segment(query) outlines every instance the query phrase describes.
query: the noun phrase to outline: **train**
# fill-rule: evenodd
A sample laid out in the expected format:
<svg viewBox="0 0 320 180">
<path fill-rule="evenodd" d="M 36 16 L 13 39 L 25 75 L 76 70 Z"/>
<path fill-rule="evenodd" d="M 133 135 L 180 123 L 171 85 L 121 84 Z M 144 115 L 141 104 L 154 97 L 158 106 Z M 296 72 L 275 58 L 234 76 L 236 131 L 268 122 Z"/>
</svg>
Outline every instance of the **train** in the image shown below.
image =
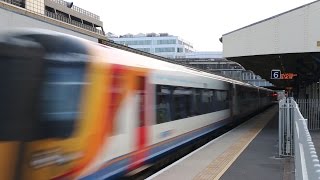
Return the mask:
<svg viewBox="0 0 320 180">
<path fill-rule="evenodd" d="M 180 148 L 222 127 L 234 124 L 250 114 L 260 111 L 272 104 L 272 90 L 255 86 L 239 81 L 212 74 L 188 67 L 167 62 L 63 34 L 46 30 L 24 29 L 0 33 L 0 123 L 0 179 L 53 179 L 117 179 L 136 169 L 153 163 L 169 154 L 175 153 Z"/>
</svg>

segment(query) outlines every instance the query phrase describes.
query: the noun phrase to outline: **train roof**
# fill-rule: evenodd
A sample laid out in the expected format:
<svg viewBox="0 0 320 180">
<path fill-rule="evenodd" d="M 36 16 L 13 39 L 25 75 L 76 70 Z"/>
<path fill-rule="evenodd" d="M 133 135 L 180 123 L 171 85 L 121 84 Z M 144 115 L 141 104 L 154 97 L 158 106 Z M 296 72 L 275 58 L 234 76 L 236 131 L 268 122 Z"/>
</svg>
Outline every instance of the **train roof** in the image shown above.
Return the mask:
<svg viewBox="0 0 320 180">
<path fill-rule="evenodd" d="M 259 88 L 259 87 L 251 85 L 251 84 L 236 80 L 217 75 L 202 71 L 199 69 L 194 68 L 181 65 L 168 62 L 145 56 L 142 55 L 129 52 L 119 49 L 116 48 L 103 45 L 98 45 L 100 46 L 96 46 L 102 51 L 109 51 L 108 55 L 111 54 L 109 58 L 107 58 L 108 62 L 116 64 L 131 66 L 136 67 L 146 68 L 156 70 L 173 71 L 177 71 L 194 75 L 199 76 L 206 77 L 231 83 L 246 86 Z M 92 44 L 95 45 L 97 44 Z"/>
<path fill-rule="evenodd" d="M 199 76 L 210 78 L 227 82 L 244 86 L 252 87 L 262 89 L 268 90 L 268 89 L 256 86 L 240 81 L 228 78 L 214 74 L 202 71 L 202 70 L 177 64 L 172 63 L 157 59 L 149 57 L 135 53 L 112 47 L 85 40 L 81 38 L 49 30 L 28 28 L 15 28 L 17 29 L 5 30 L 0 32 L 0 36 L 7 36 L 28 35 L 42 35 L 55 36 L 56 38 L 54 39 L 55 43 L 59 44 L 59 41 L 65 44 L 67 40 L 71 44 L 73 44 L 69 46 L 75 48 L 81 47 L 81 52 L 85 52 L 81 44 L 89 44 L 96 49 L 102 52 L 101 54 L 106 57 L 107 61 L 111 63 L 124 65 L 128 66 L 146 68 L 156 70 L 173 71 L 177 71 L 194 75 Z M 49 43 L 53 43 L 53 41 L 48 42 L 43 46 L 48 46 Z M 110 51 L 107 53 L 102 53 L 106 51 Z"/>
</svg>

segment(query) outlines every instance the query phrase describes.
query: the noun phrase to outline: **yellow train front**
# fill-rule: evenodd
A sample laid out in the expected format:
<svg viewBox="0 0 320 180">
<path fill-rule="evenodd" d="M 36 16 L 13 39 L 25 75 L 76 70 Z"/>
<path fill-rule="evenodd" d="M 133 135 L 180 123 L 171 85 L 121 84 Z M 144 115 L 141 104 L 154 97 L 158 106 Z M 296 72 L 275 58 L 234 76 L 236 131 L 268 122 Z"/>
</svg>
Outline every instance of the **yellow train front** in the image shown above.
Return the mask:
<svg viewBox="0 0 320 180">
<path fill-rule="evenodd" d="M 238 104 L 245 108 L 245 103 L 256 103 L 246 114 L 252 113 L 270 104 L 269 96 L 272 92 L 265 89 L 254 87 L 244 83 L 196 71 L 180 66 L 97 44 L 73 37 L 53 32 L 38 30 L 25 30 L 6 33 L 0 35 L 0 144 L 0 179 L 100 179 L 117 178 L 136 168 L 153 162 L 165 155 L 194 140 L 221 127 L 235 122 L 241 116 Z M 236 98 L 240 87 L 248 89 L 255 96 Z"/>
</svg>

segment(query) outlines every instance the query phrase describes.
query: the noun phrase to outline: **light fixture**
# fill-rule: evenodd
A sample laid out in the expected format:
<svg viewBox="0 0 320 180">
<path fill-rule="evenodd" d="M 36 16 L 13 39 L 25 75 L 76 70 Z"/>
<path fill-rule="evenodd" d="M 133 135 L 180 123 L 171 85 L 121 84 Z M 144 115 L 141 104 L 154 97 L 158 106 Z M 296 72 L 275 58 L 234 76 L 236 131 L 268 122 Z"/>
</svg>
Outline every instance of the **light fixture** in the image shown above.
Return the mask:
<svg viewBox="0 0 320 180">
<path fill-rule="evenodd" d="M 67 2 L 67 6 L 68 8 L 72 8 L 73 4 L 73 2 Z"/>
</svg>

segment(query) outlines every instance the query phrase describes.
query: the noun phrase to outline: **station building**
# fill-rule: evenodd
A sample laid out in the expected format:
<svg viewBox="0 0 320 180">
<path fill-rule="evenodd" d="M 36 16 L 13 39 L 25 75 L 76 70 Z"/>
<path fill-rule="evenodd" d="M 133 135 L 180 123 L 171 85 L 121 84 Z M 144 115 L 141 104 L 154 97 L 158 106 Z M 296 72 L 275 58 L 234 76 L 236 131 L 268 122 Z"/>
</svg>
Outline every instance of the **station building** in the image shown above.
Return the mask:
<svg viewBox="0 0 320 180">
<path fill-rule="evenodd" d="M 61 0 L 0 0 L 0 29 L 25 28 L 36 28 L 47 29 L 72 35 L 96 42 L 99 42 L 107 39 L 104 32 L 103 27 L 103 22 L 101 21 L 99 16 L 95 14 L 76 6 L 72 2 L 68 2 Z"/>
</svg>

